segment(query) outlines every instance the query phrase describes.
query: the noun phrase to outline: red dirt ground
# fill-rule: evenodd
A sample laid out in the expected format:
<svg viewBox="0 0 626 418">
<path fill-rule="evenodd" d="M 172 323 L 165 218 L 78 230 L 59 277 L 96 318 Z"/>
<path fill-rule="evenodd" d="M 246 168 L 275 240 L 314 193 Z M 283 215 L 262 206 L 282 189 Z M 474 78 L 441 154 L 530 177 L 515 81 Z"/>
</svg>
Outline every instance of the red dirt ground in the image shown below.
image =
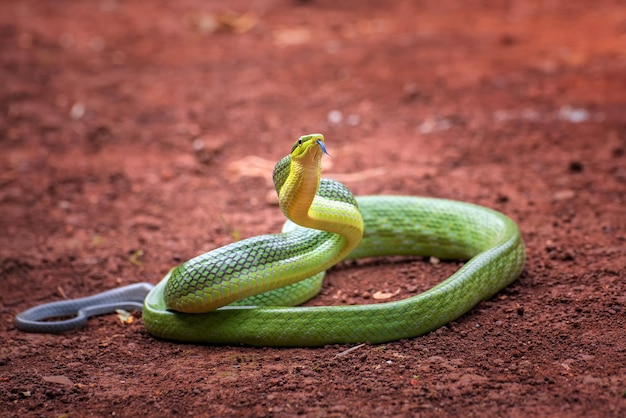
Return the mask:
<svg viewBox="0 0 626 418">
<path fill-rule="evenodd" d="M 366 416 L 508 416 L 626 417 L 626 3 L 617 1 L 508 1 L 307 1 L 205 2 L 49 1 L 21 0 L 0 3 L 0 283 L 0 410 L 2 416 Z M 13 327 L 13 315 L 37 303 L 83 296 L 133 282 L 156 282 L 175 264 L 239 238 L 277 231 L 283 221 L 266 176 L 301 133 L 324 132 L 333 160 L 326 172 L 344 180 L 356 194 L 402 194 L 444 197 L 487 205 L 508 214 L 519 223 L 527 244 L 528 263 L 520 280 L 453 323 L 423 337 L 381 345 L 364 345 L 342 356 L 347 344 L 307 350 L 181 345 L 148 336 L 139 316 L 132 325 L 122 325 L 115 314 L 94 318 L 85 329 L 64 335 L 24 334 Z M 451 273 L 459 264 L 407 258 L 345 264 L 333 269 L 316 304 L 371 303 L 374 292 L 399 292 L 398 299 L 419 292 Z"/>
</svg>

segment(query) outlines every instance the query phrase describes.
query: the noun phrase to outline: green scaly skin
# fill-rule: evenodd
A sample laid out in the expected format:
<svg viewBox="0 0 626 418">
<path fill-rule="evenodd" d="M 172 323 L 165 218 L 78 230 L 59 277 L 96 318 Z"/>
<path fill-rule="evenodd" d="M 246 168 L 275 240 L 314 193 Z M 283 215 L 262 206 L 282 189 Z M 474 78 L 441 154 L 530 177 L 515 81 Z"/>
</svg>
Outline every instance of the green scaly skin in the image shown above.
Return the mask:
<svg viewBox="0 0 626 418">
<path fill-rule="evenodd" d="M 279 162 L 274 171 L 274 179 L 284 213 L 295 222 L 309 226 L 322 226 L 330 232 L 294 226 L 289 232 L 255 237 L 226 246 L 195 258 L 174 269 L 149 293 L 144 302 L 143 318 L 148 331 L 155 336 L 172 340 L 201 343 L 244 344 L 259 346 L 318 346 L 335 343 L 386 342 L 423 335 L 456 319 L 515 280 L 522 272 L 525 259 L 524 244 L 517 226 L 511 219 L 496 211 L 471 204 L 440 199 L 397 196 L 372 196 L 353 198 L 345 186 L 330 180 L 319 180 L 323 136 L 316 134 L 301 137 L 290 154 Z M 395 302 L 355 306 L 292 307 L 307 300 L 319 291 L 324 270 L 343 258 L 353 258 L 394 255 L 415 255 L 468 260 L 458 271 L 438 285 L 419 295 Z"/>
</svg>

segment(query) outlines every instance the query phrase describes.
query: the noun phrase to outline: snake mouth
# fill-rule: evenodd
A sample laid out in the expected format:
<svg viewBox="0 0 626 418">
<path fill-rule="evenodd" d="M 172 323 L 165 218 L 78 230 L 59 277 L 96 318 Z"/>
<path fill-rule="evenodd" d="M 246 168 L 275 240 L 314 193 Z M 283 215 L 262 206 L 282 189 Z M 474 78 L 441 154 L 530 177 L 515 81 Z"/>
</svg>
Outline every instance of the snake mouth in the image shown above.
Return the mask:
<svg viewBox="0 0 626 418">
<path fill-rule="evenodd" d="M 324 146 L 322 141 L 318 139 L 318 140 L 315 141 L 311 143 L 310 147 L 308 152 L 311 153 L 311 156 L 314 161 L 319 161 L 323 155 L 323 149 Z"/>
</svg>

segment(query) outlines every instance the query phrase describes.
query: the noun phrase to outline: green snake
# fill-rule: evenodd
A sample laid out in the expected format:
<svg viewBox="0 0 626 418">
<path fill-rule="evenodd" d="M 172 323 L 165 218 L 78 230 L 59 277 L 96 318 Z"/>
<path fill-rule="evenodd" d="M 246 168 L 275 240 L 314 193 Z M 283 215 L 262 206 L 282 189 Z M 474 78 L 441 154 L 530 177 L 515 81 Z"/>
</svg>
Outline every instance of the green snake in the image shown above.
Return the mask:
<svg viewBox="0 0 626 418">
<path fill-rule="evenodd" d="M 143 302 L 143 319 L 149 333 L 160 338 L 194 343 L 245 344 L 259 346 L 318 346 L 335 343 L 382 343 L 423 335 L 456 319 L 515 280 L 522 272 L 525 260 L 525 247 L 518 227 L 510 218 L 496 211 L 472 204 L 442 199 L 401 196 L 368 196 L 355 198 L 344 184 L 321 177 L 321 162 L 326 150 L 324 137 L 319 133 L 300 137 L 293 146 L 291 152 L 275 165 L 273 177 L 281 209 L 289 220 L 282 233 L 257 236 L 222 247 L 194 258 L 173 269 L 148 293 Z M 448 278 L 424 293 L 398 301 L 365 305 L 297 307 L 320 291 L 325 270 L 342 260 L 387 255 L 413 255 L 468 260 L 461 268 Z M 42 329 L 27 327 L 28 314 L 15 322 L 18 328 L 38 332 Z"/>
</svg>

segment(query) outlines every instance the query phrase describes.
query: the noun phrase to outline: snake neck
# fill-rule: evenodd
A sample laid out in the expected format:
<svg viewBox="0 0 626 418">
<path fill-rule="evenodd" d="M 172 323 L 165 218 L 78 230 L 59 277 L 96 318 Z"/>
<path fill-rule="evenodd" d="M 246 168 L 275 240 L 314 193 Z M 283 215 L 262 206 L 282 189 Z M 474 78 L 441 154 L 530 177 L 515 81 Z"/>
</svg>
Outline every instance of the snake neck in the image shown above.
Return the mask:
<svg viewBox="0 0 626 418">
<path fill-rule="evenodd" d="M 313 203 L 316 194 L 319 187 L 321 171 L 321 162 L 315 162 L 317 164 L 305 165 L 300 162 L 290 158 L 288 162 L 289 166 L 288 174 L 280 186 L 277 186 L 280 207 L 284 215 L 293 222 L 301 226 L 317 229 L 314 220 L 309 217 L 309 209 Z"/>
</svg>

